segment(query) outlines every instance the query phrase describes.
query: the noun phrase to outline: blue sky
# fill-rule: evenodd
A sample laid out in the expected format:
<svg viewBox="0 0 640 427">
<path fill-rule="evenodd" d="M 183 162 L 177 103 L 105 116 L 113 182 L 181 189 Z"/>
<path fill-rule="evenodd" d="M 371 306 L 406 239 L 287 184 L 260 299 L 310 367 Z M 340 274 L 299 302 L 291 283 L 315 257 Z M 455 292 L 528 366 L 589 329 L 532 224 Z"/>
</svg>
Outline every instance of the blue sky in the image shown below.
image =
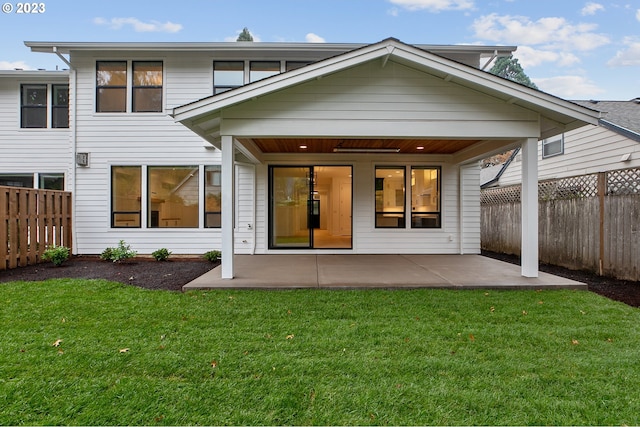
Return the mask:
<svg viewBox="0 0 640 427">
<path fill-rule="evenodd" d="M 567 99 L 628 100 L 640 96 L 640 0 L 288 0 L 127 0 L 92 1 L 50 0 L 42 2 L 43 13 L 18 14 L 19 2 L 0 0 L 3 11 L 0 15 L 0 69 L 54 69 L 65 65 L 54 55 L 29 52 L 23 41 L 176 41 L 234 41 L 243 27 L 248 27 L 258 42 L 337 42 L 372 43 L 392 36 L 406 43 L 510 45 L 519 46 L 516 54 L 525 71 L 542 90 Z"/>
</svg>

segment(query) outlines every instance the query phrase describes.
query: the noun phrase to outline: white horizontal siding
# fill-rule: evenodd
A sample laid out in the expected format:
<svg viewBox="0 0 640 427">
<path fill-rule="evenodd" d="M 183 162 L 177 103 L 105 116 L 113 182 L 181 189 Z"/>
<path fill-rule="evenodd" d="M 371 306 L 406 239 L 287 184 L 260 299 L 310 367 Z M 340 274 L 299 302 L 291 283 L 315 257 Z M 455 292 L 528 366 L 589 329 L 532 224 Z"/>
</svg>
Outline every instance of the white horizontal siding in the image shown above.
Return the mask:
<svg viewBox="0 0 640 427">
<path fill-rule="evenodd" d="M 479 168 L 475 168 L 468 175 L 466 182 L 468 200 L 466 205 L 468 209 L 465 230 L 466 236 L 459 236 L 459 191 L 458 168 L 429 156 L 369 156 L 361 155 L 349 162 L 353 167 L 353 249 L 331 251 L 339 253 L 374 254 L 400 253 L 405 254 L 417 253 L 428 254 L 455 254 L 460 252 L 460 239 L 464 239 L 466 253 L 476 253 L 480 251 L 479 194 Z M 376 229 L 374 222 L 374 181 L 376 165 L 421 165 L 442 167 L 442 229 Z M 256 224 L 257 230 L 256 253 L 288 253 L 292 251 L 269 251 L 267 246 L 268 238 L 267 185 L 268 165 L 260 165 L 257 169 L 257 213 Z M 270 163 L 276 165 L 292 164 L 290 157 L 283 157 L 281 162 L 273 158 Z M 316 164 L 337 164 L 329 162 L 330 157 L 320 157 L 316 159 Z M 296 250 L 295 253 L 327 253 L 326 250 Z M 311 160 L 307 162 L 298 162 L 297 164 L 311 165 L 315 163 Z M 475 184 L 476 189 L 470 188 Z"/>
<path fill-rule="evenodd" d="M 297 135 L 305 133 L 319 135 L 358 135 L 383 136 L 392 131 L 389 136 L 414 136 L 425 137 L 466 136 L 475 138 L 486 137 L 515 137 L 539 132 L 537 114 L 523 108 L 508 104 L 458 85 L 390 61 L 383 69 L 377 60 L 362 65 L 235 106 L 223 112 L 222 133 L 242 136 L 262 135 Z"/>
<path fill-rule="evenodd" d="M 40 84 L 67 84 L 69 79 L 65 76 L 56 77 L 48 75 L 38 76 L 31 75 L 27 76 L 5 76 L 0 78 L 0 173 L 63 173 L 68 174 L 71 155 L 70 146 L 70 129 L 23 129 L 19 126 L 21 121 L 20 104 L 20 86 L 27 83 Z"/>
<path fill-rule="evenodd" d="M 124 238 L 138 253 L 147 254 L 163 246 L 176 254 L 200 254 L 209 250 L 221 248 L 220 229 L 186 228 L 175 229 L 147 228 L 136 229 L 110 228 L 111 191 L 110 182 L 111 167 L 120 165 L 160 166 L 220 165 L 220 151 L 205 148 L 208 144 L 192 132 L 174 121 L 169 115 L 173 107 L 210 95 L 212 89 L 211 74 L 212 63 L 205 57 L 199 59 L 191 55 L 187 60 L 177 54 L 120 52 L 97 57 L 89 55 L 75 55 L 72 59 L 77 70 L 78 100 L 77 143 L 78 151 L 90 153 L 90 167 L 78 169 L 75 195 L 76 199 L 77 252 L 85 254 L 96 254 Z M 164 113 L 95 113 L 95 64 L 97 60 L 146 60 L 163 60 L 164 70 Z M 198 211 L 203 211 L 201 199 Z"/>
<path fill-rule="evenodd" d="M 538 166 L 539 180 L 568 177 L 577 175 L 590 174 L 605 171 L 629 168 L 640 167 L 640 143 L 603 127 L 589 125 L 564 134 L 564 154 L 542 159 L 542 147 L 540 142 L 538 148 Z M 500 179 L 500 185 L 511 185 L 521 183 L 521 164 L 519 156 L 509 166 Z M 621 162 L 621 156 L 631 152 L 631 161 Z"/>
</svg>

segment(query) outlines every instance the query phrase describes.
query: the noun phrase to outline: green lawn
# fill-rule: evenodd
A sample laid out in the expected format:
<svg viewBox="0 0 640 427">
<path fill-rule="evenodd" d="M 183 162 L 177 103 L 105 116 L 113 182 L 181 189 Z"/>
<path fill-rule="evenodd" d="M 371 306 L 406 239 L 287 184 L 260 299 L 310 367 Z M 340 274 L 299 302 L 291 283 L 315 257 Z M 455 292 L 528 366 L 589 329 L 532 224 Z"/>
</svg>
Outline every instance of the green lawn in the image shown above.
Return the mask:
<svg viewBox="0 0 640 427">
<path fill-rule="evenodd" d="M 434 290 L 386 291 L 217 291 L 181 293 L 144 290 L 104 281 L 58 280 L 45 282 L 0 284 L 0 424 L 153 425 L 254 425 L 258 424 L 387 425 L 638 425 L 640 418 L 640 311 L 585 291 L 456 291 Z"/>
</svg>

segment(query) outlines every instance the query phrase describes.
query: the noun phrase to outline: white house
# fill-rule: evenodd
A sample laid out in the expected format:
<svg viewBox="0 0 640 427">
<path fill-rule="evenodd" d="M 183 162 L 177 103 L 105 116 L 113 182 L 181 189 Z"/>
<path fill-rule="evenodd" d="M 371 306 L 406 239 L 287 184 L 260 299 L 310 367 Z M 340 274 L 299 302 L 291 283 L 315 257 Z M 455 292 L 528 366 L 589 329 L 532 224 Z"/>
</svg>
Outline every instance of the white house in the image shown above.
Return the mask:
<svg viewBox="0 0 640 427">
<path fill-rule="evenodd" d="M 640 168 L 640 99 L 636 98 L 628 101 L 573 101 L 579 104 L 600 111 L 602 116 L 597 125 L 589 125 L 542 140 L 538 148 L 538 172 L 540 180 L 553 179 L 631 168 Z M 521 156 L 517 153 L 505 164 L 496 166 L 493 173 L 489 173 L 482 183 L 486 187 L 520 184 L 521 166 Z"/>
<path fill-rule="evenodd" d="M 481 69 L 497 56 L 510 54 L 515 47 L 409 45 L 392 38 L 370 45 L 282 43 L 90 43 L 25 42 L 32 51 L 54 53 L 69 67 L 69 128 L 60 133 L 67 143 L 54 143 L 63 159 L 56 171 L 64 171 L 64 186 L 74 197 L 74 252 L 94 255 L 123 238 L 142 254 L 164 247 L 178 254 L 198 254 L 214 248 L 223 250 L 222 278 L 234 277 L 233 254 L 275 254 L 308 253 L 355 254 L 394 253 L 452 254 L 480 253 L 479 159 L 519 146 L 523 154 L 523 276 L 537 277 L 537 141 L 598 122 L 599 112 L 488 74 Z M 10 138 L 40 138 L 40 143 L 10 145 L 12 155 L 25 159 L 20 167 L 0 158 L 1 178 L 4 173 L 38 173 L 46 138 L 57 130 L 49 127 L 34 130 L 21 127 L 21 91 L 29 76 L 19 72 L 17 77 L 1 74 L 1 126 Z M 48 91 L 56 79 L 44 73 Z"/>
</svg>

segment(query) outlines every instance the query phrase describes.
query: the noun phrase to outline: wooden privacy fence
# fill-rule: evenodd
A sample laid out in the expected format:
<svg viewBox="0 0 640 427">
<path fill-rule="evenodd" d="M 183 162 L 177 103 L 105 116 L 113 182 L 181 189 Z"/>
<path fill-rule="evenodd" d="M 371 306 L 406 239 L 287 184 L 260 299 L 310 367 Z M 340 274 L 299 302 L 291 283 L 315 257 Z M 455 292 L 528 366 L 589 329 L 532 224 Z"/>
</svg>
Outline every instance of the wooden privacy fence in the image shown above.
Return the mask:
<svg viewBox="0 0 640 427">
<path fill-rule="evenodd" d="M 640 168 L 620 170 L 539 182 L 539 254 L 541 262 L 573 269 L 589 270 L 599 274 L 634 281 L 640 280 Z M 521 222 L 520 185 L 481 190 L 481 239 L 482 249 L 500 253 L 520 255 L 521 237 Z"/>
<path fill-rule="evenodd" d="M 49 246 L 65 246 L 71 248 L 72 222 L 71 218 L 72 206 L 71 193 L 62 191 L 9 187 L 0 186 L 0 270 L 33 264 L 39 262 L 44 251 Z"/>
</svg>

